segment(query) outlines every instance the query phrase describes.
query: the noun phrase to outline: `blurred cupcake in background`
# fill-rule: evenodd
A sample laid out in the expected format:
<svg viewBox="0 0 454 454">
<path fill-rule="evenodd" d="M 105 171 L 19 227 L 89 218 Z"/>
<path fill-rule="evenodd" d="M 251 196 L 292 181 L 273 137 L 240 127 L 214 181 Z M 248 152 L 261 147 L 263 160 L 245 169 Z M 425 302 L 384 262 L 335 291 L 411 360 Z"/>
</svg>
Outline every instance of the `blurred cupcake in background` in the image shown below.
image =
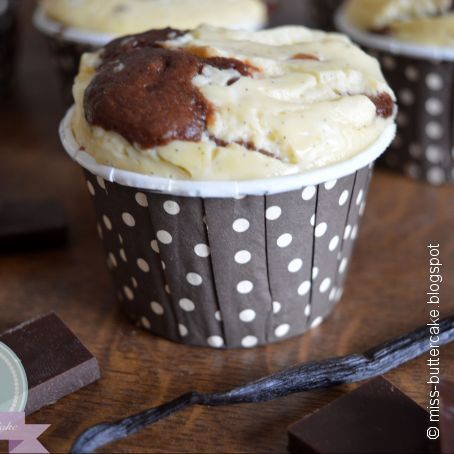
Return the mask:
<svg viewBox="0 0 454 454">
<path fill-rule="evenodd" d="M 12 7 L 12 3 L 8 0 L 0 0 L 0 96 L 3 97 L 8 93 L 12 78 L 15 52 L 17 44 L 17 35 L 16 30 L 17 26 L 16 17 Z"/>
<path fill-rule="evenodd" d="M 342 0 L 302 0 L 298 1 L 292 0 L 267 0 L 269 6 L 270 14 L 270 22 L 272 26 L 281 25 L 298 24 L 327 31 L 335 31 L 334 20 L 335 12 L 342 2 Z"/>
<path fill-rule="evenodd" d="M 400 129 L 391 149 L 384 157 L 384 165 L 403 172 L 413 178 L 424 180 L 435 185 L 454 182 L 454 117 L 453 113 L 454 69 L 454 0 L 349 0 L 337 16 L 337 24 L 340 30 L 348 34 L 381 61 L 386 77 L 398 96 L 399 108 L 398 122 Z"/>
<path fill-rule="evenodd" d="M 261 0 L 120 0 L 42 0 L 35 13 L 34 20 L 35 25 L 48 39 L 62 78 L 64 93 L 68 101 L 70 101 L 70 88 L 77 72 L 81 55 L 85 52 L 96 50 L 118 36 L 142 32 L 151 28 L 160 28 L 173 27 L 183 29 L 192 29 L 203 23 L 227 28 L 253 30 L 263 28 L 267 22 L 267 7 Z"/>
</svg>

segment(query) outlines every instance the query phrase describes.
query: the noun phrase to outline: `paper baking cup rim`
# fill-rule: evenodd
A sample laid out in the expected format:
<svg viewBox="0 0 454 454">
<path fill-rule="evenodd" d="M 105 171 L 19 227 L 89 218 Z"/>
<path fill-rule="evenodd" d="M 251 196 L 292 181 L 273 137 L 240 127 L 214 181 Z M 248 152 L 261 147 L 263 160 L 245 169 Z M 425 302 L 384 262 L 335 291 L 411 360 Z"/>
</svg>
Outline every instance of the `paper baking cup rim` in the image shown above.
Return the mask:
<svg viewBox="0 0 454 454">
<path fill-rule="evenodd" d="M 66 26 L 48 17 L 41 6 L 38 6 L 35 10 L 33 16 L 33 24 L 38 30 L 47 35 L 57 38 L 63 38 L 67 41 L 75 43 L 96 46 L 100 47 L 115 39 L 118 35 L 92 31 L 75 27 Z"/>
<path fill-rule="evenodd" d="M 64 25 L 57 21 L 50 18 L 45 12 L 41 5 L 35 9 L 33 16 L 33 24 L 38 30 L 47 35 L 57 38 L 62 38 L 67 41 L 79 44 L 90 45 L 94 47 L 102 47 L 118 37 L 130 35 L 130 33 L 121 34 L 101 32 L 94 31 L 77 27 Z M 262 24 L 244 24 L 241 28 L 239 25 L 238 29 L 241 29 L 253 31 L 263 29 L 267 24 L 266 22 Z"/>
<path fill-rule="evenodd" d="M 377 35 L 360 30 L 351 24 L 348 19 L 344 8 L 340 8 L 335 15 L 335 24 L 338 30 L 348 36 L 354 41 L 364 46 L 374 49 L 398 55 L 420 59 L 424 59 L 440 61 L 454 61 L 454 49 L 449 47 L 416 44 L 402 41 L 391 37 Z"/>
<path fill-rule="evenodd" d="M 60 139 L 67 154 L 82 167 L 93 174 L 111 182 L 130 187 L 160 193 L 191 197 L 214 198 L 233 198 L 251 195 L 256 196 L 270 195 L 293 191 L 309 186 L 313 186 L 330 181 L 336 180 L 351 174 L 373 163 L 380 155 L 384 153 L 394 139 L 396 132 L 396 127 L 395 123 L 390 124 L 376 141 L 364 151 L 347 160 L 329 166 L 291 175 L 263 179 L 230 181 L 197 181 L 172 179 L 142 174 L 135 172 L 119 169 L 109 166 L 98 164 L 92 156 L 80 148 L 73 134 L 71 124 L 75 109 L 73 105 L 67 112 L 60 124 L 59 131 Z"/>
</svg>

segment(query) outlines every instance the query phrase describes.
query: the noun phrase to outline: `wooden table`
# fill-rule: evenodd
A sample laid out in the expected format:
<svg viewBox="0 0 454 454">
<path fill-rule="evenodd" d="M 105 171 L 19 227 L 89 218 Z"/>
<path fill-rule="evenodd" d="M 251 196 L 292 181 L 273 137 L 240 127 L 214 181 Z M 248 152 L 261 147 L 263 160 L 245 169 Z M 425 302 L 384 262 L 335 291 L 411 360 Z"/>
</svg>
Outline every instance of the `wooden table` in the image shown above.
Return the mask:
<svg viewBox="0 0 454 454">
<path fill-rule="evenodd" d="M 454 313 L 454 187 L 435 188 L 395 175 L 379 171 L 375 175 L 344 298 L 334 313 L 323 325 L 304 336 L 275 345 L 246 351 L 219 351 L 181 346 L 153 337 L 131 325 L 117 310 L 104 256 L 96 234 L 94 214 L 81 172 L 63 153 L 57 137 L 57 125 L 63 113 L 57 83 L 45 44 L 37 33 L 28 25 L 23 28 L 22 50 L 14 98 L 0 106 L 0 195 L 8 199 L 55 197 L 63 201 L 70 220 L 70 243 L 62 250 L 0 257 L 0 331 L 33 317 L 54 310 L 66 321 L 97 357 L 102 369 L 102 380 L 33 415 L 28 422 L 52 424 L 41 440 L 51 452 L 67 452 L 76 435 L 89 425 L 125 416 L 173 398 L 189 390 L 211 391 L 228 389 L 299 362 L 362 351 L 378 343 L 429 322 L 425 295 L 428 284 L 428 243 L 440 243 L 444 267 L 442 310 L 444 316 Z M 286 450 L 286 426 L 319 408 L 346 391 L 348 386 L 333 390 L 297 395 L 266 404 L 220 408 L 193 408 L 119 443 L 106 448 L 105 452 L 282 452 Z M 389 378 L 423 406 L 427 405 L 428 394 L 426 356 L 387 374 Z M 442 349 L 441 368 L 444 375 L 454 379 L 454 345 Z M 21 2 L 24 9 L 23 22 L 29 24 L 31 2 Z"/>
</svg>

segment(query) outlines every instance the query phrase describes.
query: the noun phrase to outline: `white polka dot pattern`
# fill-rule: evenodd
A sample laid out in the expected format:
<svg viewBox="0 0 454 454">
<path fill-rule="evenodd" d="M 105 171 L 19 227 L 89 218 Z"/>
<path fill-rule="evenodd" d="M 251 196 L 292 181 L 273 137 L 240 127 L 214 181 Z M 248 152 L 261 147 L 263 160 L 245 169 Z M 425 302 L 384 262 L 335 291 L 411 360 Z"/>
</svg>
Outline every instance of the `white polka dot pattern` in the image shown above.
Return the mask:
<svg viewBox="0 0 454 454">
<path fill-rule="evenodd" d="M 241 251 L 240 251 L 235 254 L 235 262 L 239 264 L 246 264 L 250 262 L 252 257 L 250 252 L 245 250 Z"/>
<path fill-rule="evenodd" d="M 246 336 L 246 337 L 242 339 L 241 344 L 244 348 L 250 348 L 254 347 L 258 344 L 258 340 L 257 337 L 253 336 L 249 335 L 251 336 Z"/>
<path fill-rule="evenodd" d="M 303 265 L 303 260 L 298 258 L 299 259 L 294 259 L 289 263 L 288 267 L 288 271 L 292 273 L 296 273 L 301 270 L 301 269 Z"/>
<path fill-rule="evenodd" d="M 152 312 L 156 314 L 157 315 L 163 315 L 164 313 L 164 309 L 160 303 L 156 302 L 151 302 L 150 305 Z"/>
<path fill-rule="evenodd" d="M 220 336 L 211 336 L 207 338 L 207 342 L 208 346 L 215 348 L 222 348 L 224 345 L 224 341 L 222 337 Z"/>
<path fill-rule="evenodd" d="M 185 311 L 187 312 L 191 312 L 195 310 L 195 304 L 190 300 L 186 298 L 182 298 L 184 299 L 180 299 L 179 304 L 180 308 Z"/>
<path fill-rule="evenodd" d="M 95 194 L 95 190 L 93 185 L 88 179 L 87 181 L 87 187 L 91 196 L 94 196 Z"/>
<path fill-rule="evenodd" d="M 434 185 L 454 182 L 454 159 L 450 152 L 453 146 L 454 130 L 454 122 L 452 104 L 454 85 L 453 62 L 441 62 L 410 58 L 402 56 L 394 58 L 394 65 L 389 65 L 390 55 L 384 52 L 378 52 L 388 82 L 394 87 L 400 104 L 398 119 L 399 129 L 398 136 L 382 160 L 383 164 L 391 168 L 399 170 L 411 178 L 424 180 Z"/>
<path fill-rule="evenodd" d="M 282 210 L 280 207 L 276 206 L 272 207 L 269 207 L 266 211 L 266 218 L 271 221 L 278 219 L 281 215 L 282 214 Z"/>
<path fill-rule="evenodd" d="M 352 175 L 288 193 L 259 197 L 244 197 L 240 199 L 214 199 L 186 198 L 140 191 L 103 181 L 105 187 L 102 192 L 95 176 L 87 174 L 87 188 L 94 187 L 93 200 L 98 213 L 98 221 L 107 253 L 109 265 L 123 308 L 133 320 L 153 333 L 176 341 L 215 348 L 241 347 L 248 348 L 285 339 L 302 333 L 326 318 L 340 297 L 360 217 L 360 211 L 364 208 L 371 171 L 367 168 Z M 430 153 L 435 160 L 436 151 Z"/>
<path fill-rule="evenodd" d="M 189 284 L 193 286 L 198 286 L 202 285 L 203 282 L 203 278 L 197 273 L 196 273 L 191 272 L 186 275 L 186 279 Z"/>
<path fill-rule="evenodd" d="M 178 203 L 174 201 L 170 200 L 168 200 L 164 202 L 163 207 L 166 213 L 170 215 L 178 215 L 180 212 L 180 207 Z"/>
<path fill-rule="evenodd" d="M 150 270 L 149 264 L 144 259 L 140 258 L 138 259 L 137 260 L 137 265 L 141 271 L 142 270 L 144 273 L 148 273 Z"/>
<path fill-rule="evenodd" d="M 194 251 L 196 255 L 202 258 L 206 258 L 210 255 L 210 251 L 209 246 L 208 246 L 205 244 L 198 244 L 194 247 Z"/>
<path fill-rule="evenodd" d="M 239 317 L 242 322 L 249 323 L 253 321 L 256 317 L 256 314 L 254 310 L 250 309 L 246 309 L 241 312 L 240 311 Z"/>
<path fill-rule="evenodd" d="M 144 208 L 148 207 L 148 202 L 146 194 L 145 194 L 141 192 L 137 192 L 135 196 L 135 199 L 139 206 L 144 207 Z"/>
</svg>

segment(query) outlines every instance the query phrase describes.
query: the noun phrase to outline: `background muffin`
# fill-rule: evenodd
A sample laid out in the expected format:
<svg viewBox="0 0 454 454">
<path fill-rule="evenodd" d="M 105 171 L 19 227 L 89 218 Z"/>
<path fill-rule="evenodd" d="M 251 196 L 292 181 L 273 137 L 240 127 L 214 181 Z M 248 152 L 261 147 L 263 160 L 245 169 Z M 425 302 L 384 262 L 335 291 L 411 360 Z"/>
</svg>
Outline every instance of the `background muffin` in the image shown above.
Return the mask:
<svg viewBox="0 0 454 454">
<path fill-rule="evenodd" d="M 452 0 L 416 0 L 409 2 L 394 0 L 352 0 L 347 2 L 344 11 L 338 15 L 338 23 L 340 30 L 347 33 L 381 60 L 387 80 L 397 93 L 400 107 L 398 116 L 399 132 L 390 152 L 385 155 L 385 162 L 387 166 L 401 171 L 412 177 L 424 180 L 436 185 L 454 181 L 453 104 L 454 14 Z"/>
<path fill-rule="evenodd" d="M 42 0 L 33 20 L 36 26 L 48 39 L 62 77 L 64 93 L 69 104 L 70 98 L 70 88 L 77 71 L 81 55 L 85 52 L 93 51 L 118 36 L 145 31 L 151 28 L 164 28 L 170 26 L 185 29 L 193 28 L 203 23 L 232 28 L 255 30 L 264 27 L 267 21 L 267 6 L 260 0 L 151 0 L 147 1 L 137 0 L 82 0 L 75 2 L 71 0 Z"/>
<path fill-rule="evenodd" d="M 454 46 L 454 3 L 450 0 L 416 0 L 412 1 L 392 0 L 352 0 L 346 3 L 346 14 L 353 25 L 365 31 L 391 36 L 397 39 L 414 43 L 441 46 Z"/>
<path fill-rule="evenodd" d="M 394 95 L 384 80 L 377 63 L 343 36 L 312 31 L 302 27 L 287 27 L 258 32 L 231 31 L 204 26 L 190 32 L 167 29 L 119 39 L 108 45 L 102 53 L 84 55 L 74 89 L 76 105 L 62 124 L 61 135 L 67 151 L 85 170 L 88 188 L 94 200 L 101 234 L 121 305 L 130 317 L 155 334 L 180 342 L 215 347 L 251 347 L 297 335 L 321 323 L 340 298 L 365 201 L 373 160 L 382 153 L 394 136 Z"/>
<path fill-rule="evenodd" d="M 168 26 L 185 29 L 194 28 L 203 23 L 224 27 L 246 29 L 255 29 L 263 27 L 266 23 L 267 17 L 265 4 L 260 0 L 168 0 L 82 0 L 75 2 L 71 0 L 42 0 L 41 5 L 48 17 L 66 26 L 116 35 L 123 35 L 141 32 L 153 28 L 164 28 Z"/>
</svg>

